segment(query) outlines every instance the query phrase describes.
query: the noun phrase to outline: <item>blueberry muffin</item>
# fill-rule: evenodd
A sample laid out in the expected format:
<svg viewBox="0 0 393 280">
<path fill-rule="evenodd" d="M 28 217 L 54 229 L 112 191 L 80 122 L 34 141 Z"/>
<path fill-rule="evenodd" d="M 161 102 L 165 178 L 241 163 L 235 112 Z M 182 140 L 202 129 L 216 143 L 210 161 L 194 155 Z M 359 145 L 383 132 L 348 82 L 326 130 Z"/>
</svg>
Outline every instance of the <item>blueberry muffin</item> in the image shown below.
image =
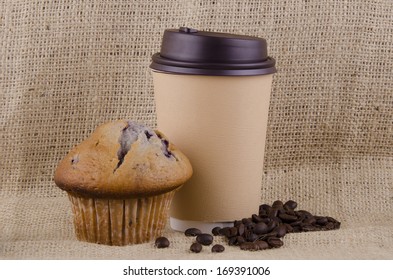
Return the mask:
<svg viewBox="0 0 393 280">
<path fill-rule="evenodd" d="M 161 132 L 149 128 L 144 125 L 131 121 L 120 120 L 101 125 L 93 132 L 91 136 L 72 149 L 59 164 L 55 172 L 54 180 L 57 186 L 67 192 L 72 205 L 76 235 L 79 240 L 84 241 L 110 245 L 122 245 L 142 243 L 150 241 L 160 235 L 167 221 L 169 207 L 176 190 L 192 176 L 192 167 L 187 157 L 172 144 L 166 138 Z"/>
</svg>

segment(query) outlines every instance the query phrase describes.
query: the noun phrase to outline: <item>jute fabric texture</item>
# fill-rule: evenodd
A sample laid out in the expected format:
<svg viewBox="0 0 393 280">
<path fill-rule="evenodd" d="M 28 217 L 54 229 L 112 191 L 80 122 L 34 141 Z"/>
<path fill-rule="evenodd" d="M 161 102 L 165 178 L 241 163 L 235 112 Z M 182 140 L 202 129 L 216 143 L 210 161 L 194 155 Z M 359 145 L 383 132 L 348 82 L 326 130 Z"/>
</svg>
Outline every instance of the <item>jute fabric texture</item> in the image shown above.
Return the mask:
<svg viewBox="0 0 393 280">
<path fill-rule="evenodd" d="M 0 258 L 13 259 L 393 259 L 393 2 L 389 0 L 348 0 L 198 1 L 162 0 L 154 1 L 106 0 L 84 1 L 62 0 L 0 0 Z M 277 199 L 298 201 L 300 207 L 316 214 L 333 216 L 342 222 L 341 229 L 336 231 L 289 234 L 284 237 L 284 246 L 279 249 L 250 252 L 227 246 L 223 254 L 213 254 L 206 250 L 199 254 L 191 254 L 188 249 L 192 242 L 190 238 L 167 227 L 164 234 L 172 241 L 170 248 L 158 250 L 151 243 L 122 247 L 114 247 L 78 242 L 73 232 L 71 208 L 66 195 L 53 183 L 53 174 L 58 162 L 71 148 L 89 135 L 99 123 L 119 119 L 134 119 L 155 128 L 156 122 L 152 77 L 149 67 L 151 55 L 159 50 L 164 29 L 188 26 L 198 29 L 259 36 L 267 39 L 270 55 L 276 59 L 278 72 L 274 77 L 270 108 L 261 203 L 271 203 Z M 216 241 L 225 244 L 223 239 Z"/>
</svg>

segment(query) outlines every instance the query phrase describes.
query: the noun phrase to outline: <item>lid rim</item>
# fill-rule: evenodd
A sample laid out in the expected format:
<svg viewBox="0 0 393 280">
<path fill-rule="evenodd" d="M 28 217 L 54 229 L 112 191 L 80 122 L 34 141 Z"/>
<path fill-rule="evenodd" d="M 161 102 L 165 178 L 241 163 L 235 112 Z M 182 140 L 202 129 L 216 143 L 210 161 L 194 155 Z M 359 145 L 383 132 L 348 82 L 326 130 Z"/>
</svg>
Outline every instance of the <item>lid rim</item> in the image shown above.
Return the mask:
<svg viewBox="0 0 393 280">
<path fill-rule="evenodd" d="M 252 76 L 273 74 L 277 72 L 275 66 L 270 67 L 266 68 L 236 69 L 222 69 L 192 68 L 182 67 L 170 65 L 159 64 L 153 61 L 150 65 L 150 68 L 154 71 L 166 73 L 171 74 L 196 75 L 213 76 Z"/>
<path fill-rule="evenodd" d="M 171 66 L 175 66 L 189 68 L 212 69 L 256 69 L 269 68 L 275 66 L 275 59 L 271 57 L 267 57 L 267 59 L 260 61 L 244 62 L 246 61 L 232 62 L 227 63 L 217 62 L 201 62 L 203 61 L 195 62 L 169 59 L 160 55 L 160 53 L 157 53 L 152 56 L 152 61 L 158 64 L 166 65 Z"/>
</svg>

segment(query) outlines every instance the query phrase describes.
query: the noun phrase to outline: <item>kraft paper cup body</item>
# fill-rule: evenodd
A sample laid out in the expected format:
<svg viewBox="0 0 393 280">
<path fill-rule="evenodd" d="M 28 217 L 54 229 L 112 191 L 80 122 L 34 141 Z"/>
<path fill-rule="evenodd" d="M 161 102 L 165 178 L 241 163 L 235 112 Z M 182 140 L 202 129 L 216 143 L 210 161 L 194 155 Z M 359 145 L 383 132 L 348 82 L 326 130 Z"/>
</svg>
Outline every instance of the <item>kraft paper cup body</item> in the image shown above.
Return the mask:
<svg viewBox="0 0 393 280">
<path fill-rule="evenodd" d="M 266 134 L 271 87 L 273 74 L 249 76 L 223 76 L 185 75 L 153 71 L 153 77 L 158 129 L 164 132 L 188 157 L 193 167 L 194 172 L 192 178 L 175 194 L 170 211 L 171 225 L 173 229 L 182 231 L 189 227 L 199 226 L 208 230 L 217 225 L 222 226 L 229 222 L 246 217 L 258 212 L 258 208 L 261 200 L 261 187 Z"/>
</svg>

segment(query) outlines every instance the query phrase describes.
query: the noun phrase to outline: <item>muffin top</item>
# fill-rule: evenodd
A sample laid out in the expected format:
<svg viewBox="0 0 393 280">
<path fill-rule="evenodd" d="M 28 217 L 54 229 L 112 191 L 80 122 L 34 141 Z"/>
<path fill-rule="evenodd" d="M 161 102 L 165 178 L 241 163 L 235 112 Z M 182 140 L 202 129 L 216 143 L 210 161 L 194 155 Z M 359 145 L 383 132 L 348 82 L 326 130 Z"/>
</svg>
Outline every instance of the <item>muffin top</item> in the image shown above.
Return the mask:
<svg viewBox="0 0 393 280">
<path fill-rule="evenodd" d="M 72 149 L 59 164 L 55 172 L 54 180 L 57 186 L 66 191 L 83 196 L 106 198 L 136 198 L 161 194 L 172 190 L 180 186 L 192 176 L 192 167 L 186 156 L 171 143 L 165 137 L 160 131 L 150 129 L 146 126 L 133 121 L 119 120 L 101 125 L 93 132 L 91 136 Z"/>
</svg>

